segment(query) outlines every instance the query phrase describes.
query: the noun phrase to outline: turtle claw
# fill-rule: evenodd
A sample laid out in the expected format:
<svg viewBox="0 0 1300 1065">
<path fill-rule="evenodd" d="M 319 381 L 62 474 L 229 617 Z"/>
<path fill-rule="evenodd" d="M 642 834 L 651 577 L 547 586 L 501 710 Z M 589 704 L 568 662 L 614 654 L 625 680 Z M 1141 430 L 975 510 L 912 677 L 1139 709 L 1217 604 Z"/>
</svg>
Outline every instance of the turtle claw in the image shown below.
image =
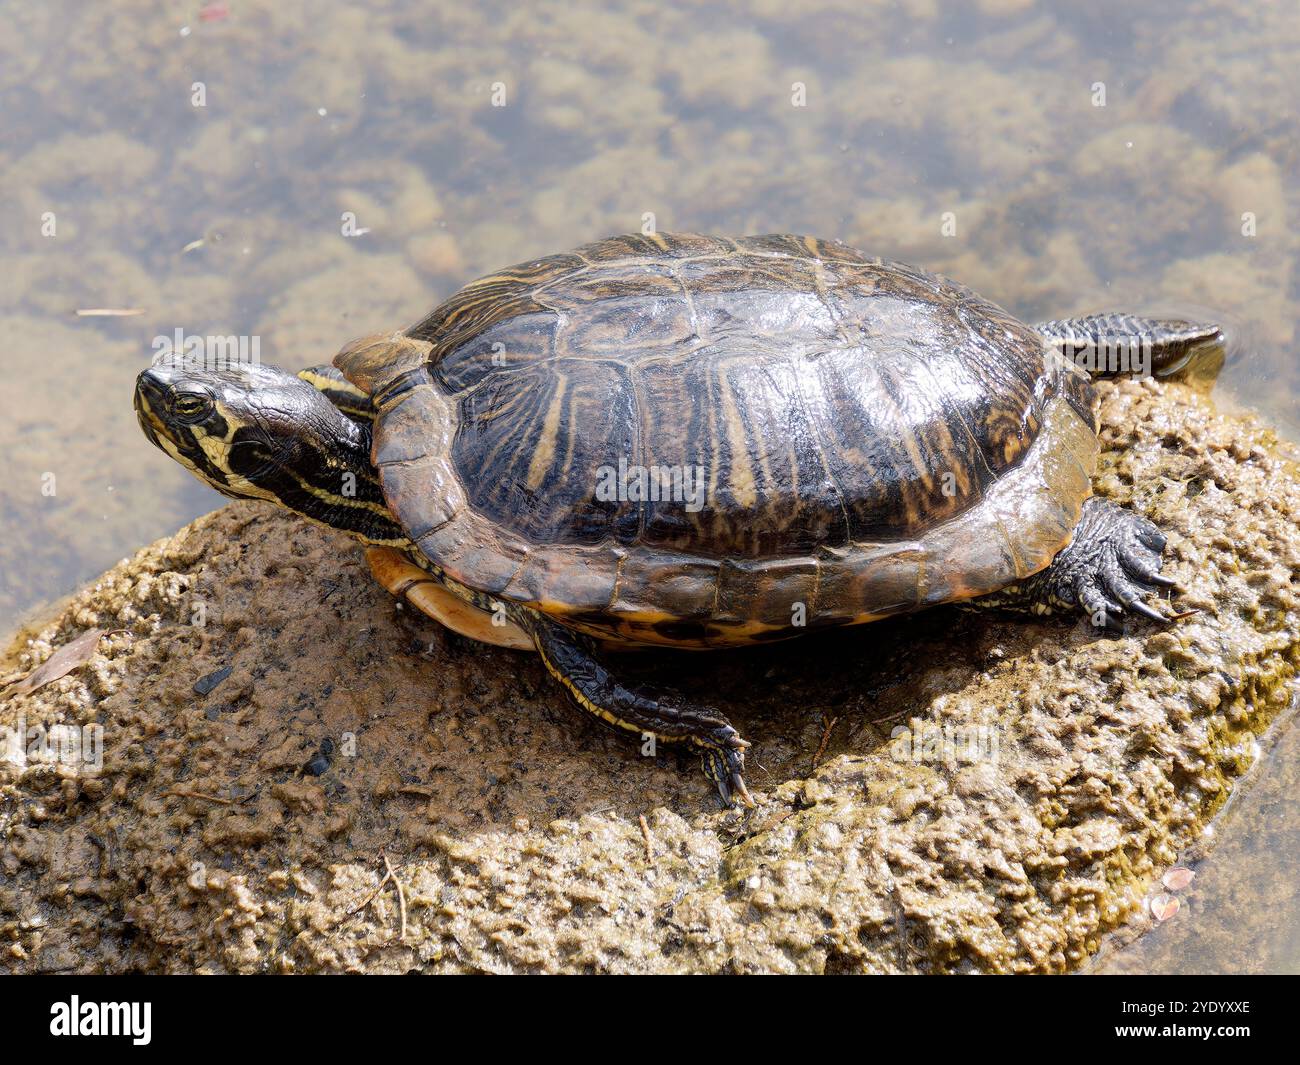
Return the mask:
<svg viewBox="0 0 1300 1065">
<path fill-rule="evenodd" d="M 1131 613 L 1161 624 L 1168 624 L 1168 619 L 1144 600 L 1146 596 L 1156 593 L 1162 587 L 1172 587 L 1174 582 L 1159 572 L 1163 564 L 1162 551 L 1167 542 L 1166 537 L 1146 518 L 1110 504 L 1102 504 L 1109 509 L 1102 515 L 1106 519 L 1091 530 L 1099 545 L 1092 562 L 1096 568 L 1093 576 L 1118 604 L 1118 613 Z M 1106 628 L 1123 630 L 1123 624 L 1113 625 L 1108 609 Z"/>
<path fill-rule="evenodd" d="M 1143 602 L 1141 599 L 1135 599 L 1125 608 L 1148 619 L 1163 624 L 1168 620 L 1164 614 Z"/>
<path fill-rule="evenodd" d="M 1119 575 L 1105 568 L 1101 575 L 1101 581 L 1117 602 L 1113 603 L 1108 601 L 1107 607 L 1108 613 L 1122 614 L 1128 612 L 1162 623 L 1166 620 L 1164 616 L 1146 603 L 1143 598 L 1144 593 L 1149 590 L 1149 586 L 1143 586 L 1143 582 L 1133 582 L 1125 575 Z"/>
<path fill-rule="evenodd" d="M 725 808 L 732 808 L 739 803 L 751 809 L 757 805 L 749 792 L 743 778 L 744 750 L 750 744 L 734 735 L 723 741 L 726 746 L 707 746 L 701 755 L 705 773 L 714 784 Z"/>
<path fill-rule="evenodd" d="M 1118 633 L 1125 632 L 1124 615 L 1128 614 L 1166 625 L 1171 620 L 1145 601 L 1163 589 L 1176 589 L 1176 582 L 1160 573 L 1166 537 L 1148 519 L 1100 498 L 1086 500 L 1073 540 L 1033 582 L 1031 595 L 1052 610 L 1072 607 L 1088 614 L 1094 625 Z"/>
<path fill-rule="evenodd" d="M 1094 627 L 1101 627 L 1113 631 L 1122 631 L 1122 622 L 1118 620 L 1123 608 L 1107 599 L 1099 593 L 1095 593 L 1095 598 L 1091 595 L 1082 592 L 1080 599 L 1080 603 Z"/>
<path fill-rule="evenodd" d="M 1092 624 L 1096 627 L 1100 627 L 1113 634 L 1122 635 L 1125 631 L 1123 623 L 1116 614 L 1109 612 L 1104 612 L 1101 616 L 1101 622 L 1099 626 L 1095 614 L 1092 618 Z"/>
<path fill-rule="evenodd" d="M 1123 607 L 1102 593 L 1094 585 L 1079 590 L 1079 602 L 1095 627 L 1103 628 L 1113 633 L 1123 633 L 1124 627 L 1122 620 Z"/>
<path fill-rule="evenodd" d="M 1141 600 L 1136 600 L 1129 605 L 1129 609 L 1153 621 L 1164 623 L 1168 620 L 1164 615 L 1150 606 L 1145 602 Z"/>
</svg>

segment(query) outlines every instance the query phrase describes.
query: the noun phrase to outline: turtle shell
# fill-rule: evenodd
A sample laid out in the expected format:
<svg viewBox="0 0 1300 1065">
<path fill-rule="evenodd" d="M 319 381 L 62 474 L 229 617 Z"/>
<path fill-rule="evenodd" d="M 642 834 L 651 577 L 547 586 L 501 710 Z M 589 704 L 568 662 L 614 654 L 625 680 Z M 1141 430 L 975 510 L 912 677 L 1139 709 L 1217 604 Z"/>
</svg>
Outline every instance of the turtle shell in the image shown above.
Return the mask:
<svg viewBox="0 0 1300 1065">
<path fill-rule="evenodd" d="M 1091 384 L 1070 367 L 1050 367 L 1037 332 L 950 280 L 899 263 L 867 258 L 843 244 L 784 234 L 739 239 L 657 234 L 618 237 L 509 268 L 471 283 L 404 333 L 350 344 L 335 362 L 379 407 L 373 454 L 389 504 L 421 552 L 450 576 L 473 590 L 531 606 L 590 633 L 639 643 L 714 646 L 789 636 L 818 626 L 853 623 L 995 591 L 1043 568 L 1070 538 L 1097 459 Z"/>
</svg>

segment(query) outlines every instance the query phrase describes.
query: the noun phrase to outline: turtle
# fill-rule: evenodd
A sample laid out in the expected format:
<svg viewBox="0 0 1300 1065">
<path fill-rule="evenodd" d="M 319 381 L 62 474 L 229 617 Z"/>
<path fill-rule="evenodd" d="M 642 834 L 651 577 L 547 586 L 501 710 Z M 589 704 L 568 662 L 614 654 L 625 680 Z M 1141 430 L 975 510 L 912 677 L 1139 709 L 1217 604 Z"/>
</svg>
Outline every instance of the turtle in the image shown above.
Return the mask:
<svg viewBox="0 0 1300 1065">
<path fill-rule="evenodd" d="M 296 374 L 255 362 L 210 362 L 184 355 L 158 360 L 138 376 L 133 402 L 146 437 L 221 494 L 269 501 L 360 540 L 373 574 L 387 589 L 456 632 L 489 644 L 535 652 L 576 705 L 607 724 L 654 742 L 695 747 L 723 805 L 754 804 L 743 775 L 746 741 L 718 710 L 619 682 L 615 650 L 652 647 L 700 650 L 758 644 L 881 619 L 945 603 L 1038 615 L 1084 613 L 1093 624 L 1115 629 L 1126 615 L 1167 622 L 1147 600 L 1176 586 L 1161 570 L 1166 538 L 1148 518 L 1091 493 L 1100 442 L 1092 377 L 1125 370 L 1112 355 L 1140 352 L 1146 372 L 1165 372 L 1224 340 L 1216 324 L 1115 313 L 1028 325 L 960 284 L 913 266 L 863 254 L 838 241 L 782 234 L 738 238 L 652 233 L 617 236 L 509 267 L 470 283 L 408 329 L 356 339 L 327 363 Z"/>
</svg>

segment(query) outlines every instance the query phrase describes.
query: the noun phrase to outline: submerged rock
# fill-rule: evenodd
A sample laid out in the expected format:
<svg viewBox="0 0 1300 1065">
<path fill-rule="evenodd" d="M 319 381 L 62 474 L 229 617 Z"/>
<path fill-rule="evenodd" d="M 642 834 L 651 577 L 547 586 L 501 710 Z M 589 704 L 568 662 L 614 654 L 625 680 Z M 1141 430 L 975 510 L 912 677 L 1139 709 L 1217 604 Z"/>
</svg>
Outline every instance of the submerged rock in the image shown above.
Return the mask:
<svg viewBox="0 0 1300 1065">
<path fill-rule="evenodd" d="M 760 804 L 754 812 L 719 811 L 695 762 L 646 756 L 568 707 L 534 656 L 473 644 L 402 608 L 373 582 L 350 541 L 258 504 L 234 504 L 145 549 L 75 597 L 48 626 L 13 645 L 0 671 L 21 675 L 88 628 L 109 630 L 91 661 L 68 676 L 0 705 L 0 726 L 102 726 L 102 770 L 11 756 L 0 764 L 0 971 L 1064 971 L 1084 961 L 1102 936 L 1142 909 L 1164 870 L 1193 842 L 1255 756 L 1255 739 L 1286 704 L 1300 654 L 1300 474 L 1293 453 L 1250 418 L 1223 415 L 1189 385 L 1128 382 L 1103 386 L 1106 451 L 1096 490 L 1149 514 L 1169 535 L 1167 571 L 1183 585 L 1176 609 L 1197 612 L 1164 630 L 1143 624 L 1119 638 L 1067 619 L 1032 622 L 947 609 L 754 651 L 626 655 L 629 674 L 723 708 L 752 743 L 748 780 Z"/>
</svg>

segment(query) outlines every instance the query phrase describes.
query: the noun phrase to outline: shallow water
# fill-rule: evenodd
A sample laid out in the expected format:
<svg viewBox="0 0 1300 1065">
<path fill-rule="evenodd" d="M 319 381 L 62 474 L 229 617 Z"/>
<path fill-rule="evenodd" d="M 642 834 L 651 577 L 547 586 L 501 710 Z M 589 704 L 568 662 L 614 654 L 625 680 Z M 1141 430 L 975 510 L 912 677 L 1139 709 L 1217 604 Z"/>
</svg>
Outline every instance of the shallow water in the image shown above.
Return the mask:
<svg viewBox="0 0 1300 1065">
<path fill-rule="evenodd" d="M 13 211 L 0 236 L 4 479 L 0 479 L 0 629 L 220 501 L 142 439 L 130 407 L 131 384 L 157 337 L 183 333 L 257 338 L 262 359 L 294 368 L 327 360 L 348 338 L 409 323 L 472 276 L 647 222 L 665 230 L 814 232 L 950 274 L 1029 320 L 1103 308 L 1190 308 L 1230 323 L 1238 341 L 1218 388 L 1297 439 L 1296 300 L 1300 15 L 1241 3 L 1035 3 L 1029 0 L 674 4 L 372 3 L 366 12 L 337 0 L 212 5 L 3 3 L 0 42 L 0 194 Z M 1272 896 L 1282 967 L 1300 968 L 1300 905 Z M 131 316 L 77 316 L 77 309 L 139 309 Z M 1259 774 L 1289 773 L 1293 761 L 1271 758 Z"/>
<path fill-rule="evenodd" d="M 1186 974 L 1217 972 L 1249 974 L 1295 972 L 1300 954 L 1300 915 L 1292 870 L 1300 839 L 1300 796 L 1297 792 L 1295 766 L 1300 763 L 1300 729 L 1295 727 L 1300 705 L 1294 705 L 1266 739 L 1267 752 L 1244 786 L 1239 786 L 1200 847 L 1205 857 L 1185 864 L 1196 876 L 1186 887 L 1161 893 L 1177 898 L 1179 910 L 1142 937 L 1130 942 L 1132 932 L 1119 933 L 1094 961 L 1090 970 L 1104 974 L 1155 973 Z"/>
</svg>

